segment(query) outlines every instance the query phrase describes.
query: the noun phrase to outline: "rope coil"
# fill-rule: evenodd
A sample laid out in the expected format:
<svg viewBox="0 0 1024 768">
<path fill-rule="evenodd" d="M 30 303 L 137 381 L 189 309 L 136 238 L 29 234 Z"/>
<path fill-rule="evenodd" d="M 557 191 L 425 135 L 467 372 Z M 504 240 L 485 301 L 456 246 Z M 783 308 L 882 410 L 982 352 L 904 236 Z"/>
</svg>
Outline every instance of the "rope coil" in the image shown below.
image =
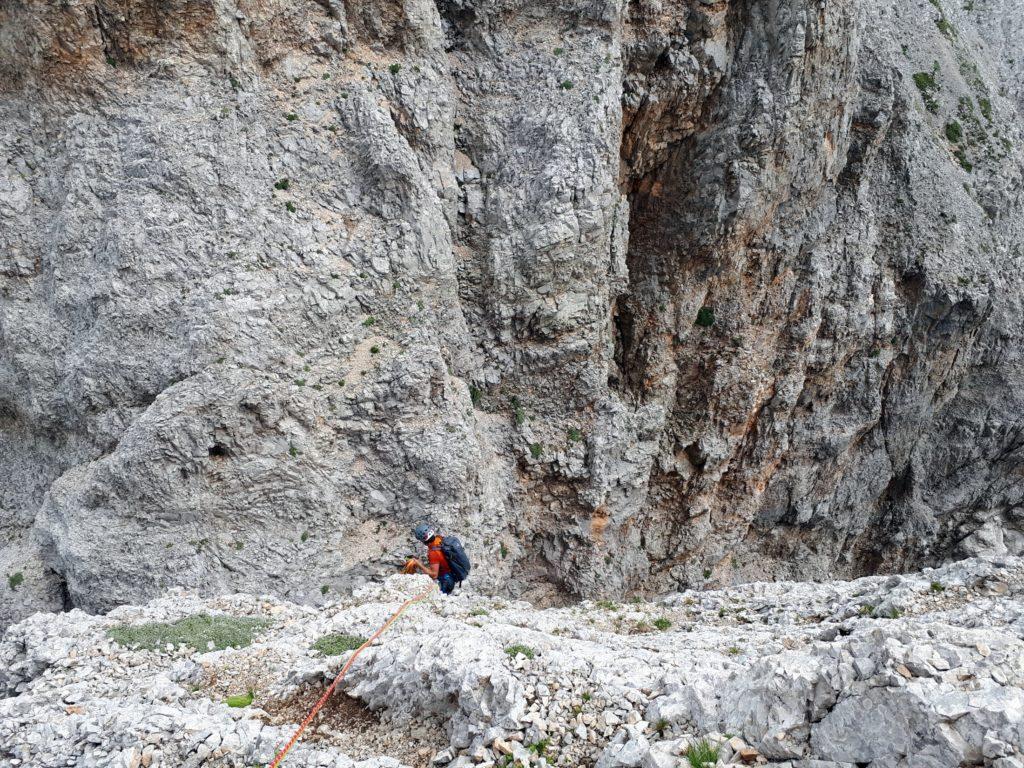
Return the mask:
<svg viewBox="0 0 1024 768">
<path fill-rule="evenodd" d="M 268 768 L 278 768 L 291 748 L 297 743 L 302 734 L 331 696 L 360 653 L 384 633 L 404 612 L 407 608 L 429 596 L 437 587 L 436 581 L 432 586 L 423 592 L 405 601 L 399 608 L 377 631 L 361 645 L 354 652 L 346 662 L 334 680 L 301 723 L 295 733 L 284 747 L 278 753 Z"/>
</svg>

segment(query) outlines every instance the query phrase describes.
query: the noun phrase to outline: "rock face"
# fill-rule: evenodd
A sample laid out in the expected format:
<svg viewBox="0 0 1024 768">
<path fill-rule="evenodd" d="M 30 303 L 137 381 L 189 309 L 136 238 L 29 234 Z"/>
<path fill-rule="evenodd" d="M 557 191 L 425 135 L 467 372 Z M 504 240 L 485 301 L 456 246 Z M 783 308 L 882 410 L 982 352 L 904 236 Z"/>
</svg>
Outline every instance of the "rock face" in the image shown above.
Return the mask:
<svg viewBox="0 0 1024 768">
<path fill-rule="evenodd" d="M 1024 559 L 971 560 L 910 576 L 870 577 L 851 582 L 750 584 L 721 591 L 690 591 L 647 603 L 584 602 L 574 607 L 542 610 L 468 593 L 416 604 L 355 662 L 341 686 L 377 714 L 339 727 L 332 715 L 341 693 L 288 757 L 286 765 L 378 768 L 407 765 L 657 768 L 692 764 L 682 754 L 704 747 L 720 765 L 756 764 L 792 768 L 1020 767 L 1024 752 Z M 293 721 L 270 717 L 283 701 L 308 688 L 310 705 L 348 657 L 319 655 L 310 645 L 327 632 L 366 636 L 427 583 L 426 578 L 397 576 L 318 611 L 272 598 L 238 595 L 210 599 L 177 592 L 140 607 L 119 607 L 102 617 L 83 613 L 39 614 L 9 628 L 0 644 L 0 757 L 14 766 L 248 766 L 268 763 L 308 708 L 292 708 Z M 264 618 L 270 625 L 246 648 L 207 651 L 172 645 L 156 650 L 131 650 L 112 641 L 106 632 L 119 625 L 174 620 L 200 612 Z M 255 699 L 243 708 L 228 707 L 225 698 L 249 690 Z"/>
<path fill-rule="evenodd" d="M 1017 0 L 878 2 L 799 0 L 366 1 L 201 0 L 32 3 L 15 0 L 0 7 L 0 216 L 0 576 L 0 626 L 40 608 L 108 609 L 180 585 L 212 592 L 259 589 L 307 602 L 393 567 L 413 520 L 427 516 L 466 534 L 480 586 L 517 594 L 667 591 L 701 583 L 872 574 L 971 555 L 1024 552 L 1022 301 L 1024 274 L 1021 131 L 1024 4 Z"/>
</svg>

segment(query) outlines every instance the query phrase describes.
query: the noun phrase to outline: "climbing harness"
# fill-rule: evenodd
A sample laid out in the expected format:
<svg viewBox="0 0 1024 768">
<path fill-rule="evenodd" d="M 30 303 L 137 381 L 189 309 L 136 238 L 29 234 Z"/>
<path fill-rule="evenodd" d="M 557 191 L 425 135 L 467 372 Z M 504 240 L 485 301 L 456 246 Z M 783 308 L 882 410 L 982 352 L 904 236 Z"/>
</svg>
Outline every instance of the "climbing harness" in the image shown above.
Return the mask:
<svg viewBox="0 0 1024 768">
<path fill-rule="evenodd" d="M 404 612 L 407 608 L 429 596 L 437 587 L 436 581 L 430 588 L 404 602 L 394 614 L 367 640 L 354 651 L 332 683 L 307 715 L 289 741 L 276 756 L 268 768 L 278 768 L 291 748 L 296 744 L 304 731 L 327 701 L 361 652 L 383 634 Z"/>
</svg>

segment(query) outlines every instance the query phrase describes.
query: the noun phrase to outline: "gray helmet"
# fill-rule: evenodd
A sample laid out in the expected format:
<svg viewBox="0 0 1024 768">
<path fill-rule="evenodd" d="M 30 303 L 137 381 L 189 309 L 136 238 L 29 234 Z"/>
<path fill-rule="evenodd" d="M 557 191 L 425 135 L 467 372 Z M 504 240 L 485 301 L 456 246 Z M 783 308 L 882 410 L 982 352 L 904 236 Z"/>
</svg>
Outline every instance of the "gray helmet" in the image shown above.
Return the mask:
<svg viewBox="0 0 1024 768">
<path fill-rule="evenodd" d="M 423 543 L 429 543 L 437 534 L 436 529 L 427 523 L 419 523 L 413 530 L 414 537 L 419 541 Z"/>
</svg>

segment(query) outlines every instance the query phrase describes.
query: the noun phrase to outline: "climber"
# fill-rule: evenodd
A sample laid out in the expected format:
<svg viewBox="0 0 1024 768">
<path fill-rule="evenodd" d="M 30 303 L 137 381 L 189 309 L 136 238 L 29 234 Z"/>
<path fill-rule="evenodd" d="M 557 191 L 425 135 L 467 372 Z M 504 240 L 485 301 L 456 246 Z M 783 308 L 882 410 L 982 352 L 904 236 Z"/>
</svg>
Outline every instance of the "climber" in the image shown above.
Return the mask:
<svg viewBox="0 0 1024 768">
<path fill-rule="evenodd" d="M 415 558 L 409 558 L 402 572 L 410 574 L 418 570 L 437 580 L 443 594 L 451 594 L 457 584 L 461 583 L 468 575 L 471 565 L 460 540 L 453 536 L 443 536 L 432 526 L 421 522 L 413 530 L 413 536 L 428 547 L 428 566 Z"/>
</svg>

